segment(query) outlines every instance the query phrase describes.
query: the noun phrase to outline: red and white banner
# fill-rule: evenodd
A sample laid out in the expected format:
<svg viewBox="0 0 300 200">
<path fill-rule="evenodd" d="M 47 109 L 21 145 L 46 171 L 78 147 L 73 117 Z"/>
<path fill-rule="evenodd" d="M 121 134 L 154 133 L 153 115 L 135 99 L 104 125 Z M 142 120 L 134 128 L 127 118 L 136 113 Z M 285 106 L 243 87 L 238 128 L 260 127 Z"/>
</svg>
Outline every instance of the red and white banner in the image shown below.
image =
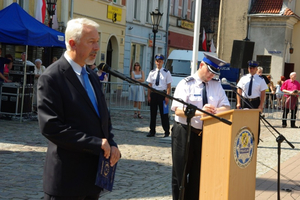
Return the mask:
<svg viewBox="0 0 300 200">
<path fill-rule="evenodd" d="M 216 49 L 214 45 L 213 38 L 211 41 L 210 50 L 208 51 L 215 53 L 216 51 Z"/>
<path fill-rule="evenodd" d="M 46 11 L 46 4 L 45 0 L 37 0 L 35 14 L 35 19 L 36 19 L 42 23 L 44 23 L 45 19 Z"/>
<path fill-rule="evenodd" d="M 207 43 L 205 30 L 203 27 L 203 31 L 202 44 L 202 49 L 205 51 L 207 51 Z"/>
</svg>

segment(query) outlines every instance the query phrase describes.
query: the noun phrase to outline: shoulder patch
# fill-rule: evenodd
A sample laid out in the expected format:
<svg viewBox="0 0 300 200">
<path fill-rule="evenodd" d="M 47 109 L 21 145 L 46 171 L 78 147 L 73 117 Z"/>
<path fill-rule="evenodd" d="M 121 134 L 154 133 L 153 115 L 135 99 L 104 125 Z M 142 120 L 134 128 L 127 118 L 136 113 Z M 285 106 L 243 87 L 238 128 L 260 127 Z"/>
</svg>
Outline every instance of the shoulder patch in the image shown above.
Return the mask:
<svg viewBox="0 0 300 200">
<path fill-rule="evenodd" d="M 213 81 L 218 81 L 219 83 L 220 79 L 218 78 L 212 78 Z"/>
<path fill-rule="evenodd" d="M 164 68 L 162 69 L 166 72 L 168 72 L 168 70 Z"/>
<path fill-rule="evenodd" d="M 262 76 L 258 76 L 262 79 L 264 79 L 264 77 Z"/>
<path fill-rule="evenodd" d="M 187 82 L 188 82 L 192 80 L 193 80 L 195 79 L 191 76 L 190 76 L 183 79 Z"/>
</svg>

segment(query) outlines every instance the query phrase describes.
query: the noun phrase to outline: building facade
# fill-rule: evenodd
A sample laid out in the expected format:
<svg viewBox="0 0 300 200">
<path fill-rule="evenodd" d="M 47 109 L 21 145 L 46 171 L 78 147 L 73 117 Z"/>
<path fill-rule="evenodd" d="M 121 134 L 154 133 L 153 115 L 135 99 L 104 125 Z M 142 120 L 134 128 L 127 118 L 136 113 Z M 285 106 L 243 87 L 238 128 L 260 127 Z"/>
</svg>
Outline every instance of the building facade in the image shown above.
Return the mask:
<svg viewBox="0 0 300 200">
<path fill-rule="evenodd" d="M 96 60 L 96 64 L 98 65 L 103 62 L 108 64 L 113 70 L 117 70 L 122 73 L 124 73 L 124 51 L 125 39 L 126 17 L 126 0 L 84 0 L 86 1 L 78 0 L 73 0 L 73 18 L 85 17 L 91 19 L 95 21 L 100 25 L 99 32 L 99 36 L 100 38 L 99 43 L 100 49 L 97 56 Z M 109 75 L 109 81 L 114 82 L 120 82 L 121 80 Z"/>
<path fill-rule="evenodd" d="M 152 22 L 150 13 L 157 9 L 163 14 L 156 35 L 154 54 L 155 55 L 158 53 L 165 54 L 166 45 L 166 41 L 167 15 L 168 17 L 167 10 L 168 0 L 127 0 L 127 5 L 126 28 L 125 37 L 124 60 L 124 75 L 130 76 L 131 71 L 135 62 L 139 62 L 146 77 L 149 72 L 153 68 L 154 64 L 153 51 L 153 41 L 154 35 L 152 31 Z"/>
<path fill-rule="evenodd" d="M 168 41 L 168 49 L 167 53 L 168 55 L 174 50 L 180 49 L 181 50 L 192 50 L 193 48 L 194 23 L 195 17 L 195 1 L 193 0 L 170 0 L 169 15 Z"/>
<path fill-rule="evenodd" d="M 275 83 L 279 80 L 282 75 L 289 79 L 289 73 L 293 71 L 300 73 L 300 60 L 299 56 L 295 55 L 296 49 L 299 49 L 300 42 L 297 36 L 299 33 L 299 25 L 300 3 L 294 0 L 258 0 L 240 1 L 238 5 L 234 0 L 221 1 L 220 19 L 218 37 L 218 56 L 228 62 L 230 62 L 233 56 L 238 56 L 236 55 L 232 55 L 233 41 L 236 40 L 243 40 L 248 39 L 254 43 L 252 59 L 260 62 L 260 64 L 264 69 L 264 74 L 271 74 Z"/>
</svg>

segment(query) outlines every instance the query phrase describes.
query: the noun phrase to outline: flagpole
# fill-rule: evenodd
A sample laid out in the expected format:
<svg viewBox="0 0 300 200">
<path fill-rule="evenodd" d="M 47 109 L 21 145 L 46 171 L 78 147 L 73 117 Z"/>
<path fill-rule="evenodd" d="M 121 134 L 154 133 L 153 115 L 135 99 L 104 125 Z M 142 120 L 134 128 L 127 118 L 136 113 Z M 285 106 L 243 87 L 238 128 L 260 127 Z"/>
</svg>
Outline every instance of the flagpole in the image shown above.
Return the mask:
<svg viewBox="0 0 300 200">
<path fill-rule="evenodd" d="M 192 75 L 197 71 L 198 65 L 197 67 L 198 62 L 198 58 L 199 40 L 200 25 L 201 21 L 201 12 L 202 0 L 197 0 L 196 3 L 195 14 L 194 31 L 193 49 L 193 55 L 191 63 L 191 75 Z"/>
</svg>

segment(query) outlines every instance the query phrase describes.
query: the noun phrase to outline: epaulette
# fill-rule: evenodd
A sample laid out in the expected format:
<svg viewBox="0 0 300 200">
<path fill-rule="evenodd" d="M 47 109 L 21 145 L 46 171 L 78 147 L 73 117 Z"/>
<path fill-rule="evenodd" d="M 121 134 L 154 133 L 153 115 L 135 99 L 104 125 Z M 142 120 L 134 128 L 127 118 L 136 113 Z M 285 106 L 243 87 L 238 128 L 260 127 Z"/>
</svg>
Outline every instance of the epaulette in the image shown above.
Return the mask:
<svg viewBox="0 0 300 200">
<path fill-rule="evenodd" d="M 151 70 L 150 72 L 153 73 L 151 72 L 155 72 L 155 70 Z"/>
<path fill-rule="evenodd" d="M 262 79 L 264 79 L 264 77 L 262 76 L 258 76 Z"/>
<path fill-rule="evenodd" d="M 218 78 L 212 78 L 213 81 L 218 81 L 219 83 L 220 79 Z"/>
<path fill-rule="evenodd" d="M 166 72 L 168 72 L 168 70 L 164 68 L 162 69 Z"/>
<path fill-rule="evenodd" d="M 188 82 L 192 80 L 193 80 L 195 79 L 191 76 L 190 76 L 183 79 L 187 82 Z"/>
</svg>

